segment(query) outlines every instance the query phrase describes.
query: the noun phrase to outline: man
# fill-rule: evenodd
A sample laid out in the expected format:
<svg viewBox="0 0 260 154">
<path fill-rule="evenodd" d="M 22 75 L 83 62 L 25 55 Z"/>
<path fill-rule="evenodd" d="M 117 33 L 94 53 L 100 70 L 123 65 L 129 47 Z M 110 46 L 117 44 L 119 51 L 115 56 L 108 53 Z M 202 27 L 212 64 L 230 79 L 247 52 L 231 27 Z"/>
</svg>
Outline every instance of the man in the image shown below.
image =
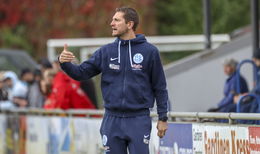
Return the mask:
<svg viewBox="0 0 260 154">
<path fill-rule="evenodd" d="M 5 78 L 4 76 L 5 72 L 1 72 L 0 70 L 0 109 L 7 109 L 14 108 L 14 107 L 13 103 L 9 100 L 8 95 L 9 95 L 4 82 Z"/>
<path fill-rule="evenodd" d="M 226 80 L 224 88 L 224 98 L 218 103 L 218 107 L 215 111 L 220 112 L 236 112 L 236 108 L 235 99 L 234 101 L 235 96 L 239 95 L 237 91 L 237 84 L 236 73 L 236 69 L 238 62 L 235 60 L 231 58 L 232 59 L 225 59 L 223 66 L 224 73 L 229 77 Z M 240 91 L 241 93 L 245 93 L 248 92 L 248 87 L 246 81 L 243 76 L 240 76 Z M 210 111 L 214 111 L 212 108 Z"/>
<path fill-rule="evenodd" d="M 255 87 L 252 92 L 258 95 L 260 95 L 260 49 L 257 49 L 257 52 L 254 52 L 254 56 L 253 59 L 252 59 L 255 64 L 257 68 L 257 79 L 258 83 L 255 83 Z"/>
<path fill-rule="evenodd" d="M 32 84 L 34 80 L 34 76 L 32 70 L 31 70 L 28 68 L 23 68 L 20 75 L 20 82 L 17 82 L 14 87 L 12 92 L 13 98 L 12 100 L 14 104 L 18 107 L 28 107 L 29 103 L 28 102 L 28 94 L 30 85 Z"/>
<path fill-rule="evenodd" d="M 41 70 L 37 69 L 33 71 L 33 83 L 29 86 L 28 93 L 27 98 L 28 96 L 28 104 L 29 102 L 28 106 L 31 108 L 41 108 L 43 107 L 44 99 L 45 99 L 43 94 L 42 93 L 40 89 L 40 82 L 42 78 L 42 74 Z"/>
<path fill-rule="evenodd" d="M 7 101 L 8 99 L 8 93 L 4 86 L 4 72 L 0 72 L 0 101 Z"/>
<path fill-rule="evenodd" d="M 139 22 L 138 15 L 134 9 L 125 7 L 117 9 L 112 19 L 111 25 L 112 29 L 112 36 L 117 37 L 116 41 L 110 44 L 104 46 L 97 50 L 90 59 L 77 66 L 70 63 L 74 58 L 73 53 L 68 51 L 66 44 L 59 58 L 62 68 L 68 75 L 77 80 L 86 80 L 102 72 L 101 82 L 102 92 L 105 103 L 105 114 L 100 131 L 102 136 L 104 148 L 107 153 L 116 154 L 127 154 L 127 148 L 131 154 L 148 154 L 149 150 L 148 146 L 150 137 L 151 127 L 151 119 L 149 115 L 150 111 L 154 104 L 154 99 L 156 99 L 159 118 L 157 125 L 158 133 L 158 137 L 163 137 L 167 129 L 167 108 L 168 96 L 166 88 L 166 82 L 165 77 L 157 48 L 147 42 L 144 35 L 135 35 L 135 31 Z"/>
<path fill-rule="evenodd" d="M 257 49 L 256 53 L 255 51 L 252 60 L 254 63 L 256 67 L 254 71 L 256 71 L 256 77 L 253 88 L 250 92 L 243 93 L 239 95 L 237 95 L 234 99 L 234 100 L 237 104 L 240 99 L 242 95 L 243 96 L 250 94 L 256 94 L 254 95 L 259 96 L 260 94 L 260 61 L 260 49 Z M 254 98 L 248 97 L 243 99 L 241 104 L 240 105 L 240 112 L 259 112 L 258 109 L 258 100 L 254 100 Z"/>
</svg>

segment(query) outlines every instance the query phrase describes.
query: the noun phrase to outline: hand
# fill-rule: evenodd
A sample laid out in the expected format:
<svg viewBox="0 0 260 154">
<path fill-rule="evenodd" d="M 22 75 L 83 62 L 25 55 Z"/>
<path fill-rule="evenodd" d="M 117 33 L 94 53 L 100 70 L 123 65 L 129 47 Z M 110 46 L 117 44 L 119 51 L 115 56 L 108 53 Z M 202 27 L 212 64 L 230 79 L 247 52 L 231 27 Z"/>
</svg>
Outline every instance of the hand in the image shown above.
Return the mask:
<svg viewBox="0 0 260 154">
<path fill-rule="evenodd" d="M 235 104 L 237 104 L 241 97 L 247 95 L 249 93 L 242 93 L 244 94 L 235 95 L 233 98 L 234 105 Z"/>
<path fill-rule="evenodd" d="M 28 104 L 27 100 L 20 98 L 14 97 L 13 100 L 13 102 L 19 106 L 20 107 L 26 107 L 27 103 Z"/>
<path fill-rule="evenodd" d="M 157 135 L 161 138 L 165 136 L 166 131 L 168 128 L 168 124 L 169 123 L 165 122 L 159 120 L 157 123 L 157 131 L 158 129 Z"/>
<path fill-rule="evenodd" d="M 237 104 L 241 96 L 242 95 L 235 95 L 233 98 L 233 103 L 236 104 Z"/>
<path fill-rule="evenodd" d="M 62 52 L 59 57 L 59 62 L 62 63 L 67 62 L 71 62 L 75 57 L 73 53 L 69 51 L 68 52 L 67 45 L 66 43 L 64 46 L 64 50 Z"/>
</svg>

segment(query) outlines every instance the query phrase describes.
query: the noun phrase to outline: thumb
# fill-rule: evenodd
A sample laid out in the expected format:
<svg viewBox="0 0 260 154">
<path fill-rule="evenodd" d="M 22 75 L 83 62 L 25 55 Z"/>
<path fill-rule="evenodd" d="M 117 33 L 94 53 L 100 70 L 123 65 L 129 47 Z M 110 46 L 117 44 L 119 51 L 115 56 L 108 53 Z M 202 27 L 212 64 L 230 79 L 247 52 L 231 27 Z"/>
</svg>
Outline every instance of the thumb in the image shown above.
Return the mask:
<svg viewBox="0 0 260 154">
<path fill-rule="evenodd" d="M 68 45 L 66 44 L 64 44 L 64 51 L 68 51 Z"/>
</svg>

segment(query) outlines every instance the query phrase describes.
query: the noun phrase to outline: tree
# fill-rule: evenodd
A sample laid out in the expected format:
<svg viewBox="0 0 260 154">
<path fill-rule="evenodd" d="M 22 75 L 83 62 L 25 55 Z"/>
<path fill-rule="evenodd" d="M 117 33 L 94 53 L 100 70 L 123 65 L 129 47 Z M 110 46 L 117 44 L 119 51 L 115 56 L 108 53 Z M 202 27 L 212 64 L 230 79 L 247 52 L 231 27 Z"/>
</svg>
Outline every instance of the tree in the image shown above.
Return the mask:
<svg viewBox="0 0 260 154">
<path fill-rule="evenodd" d="M 156 1 L 158 27 L 157 26 L 158 34 L 167 35 L 171 34 L 175 35 L 186 34 L 199 34 L 203 33 L 203 19 L 202 0 L 165 0 L 163 1 Z M 249 17 L 250 10 L 249 7 L 249 1 L 239 0 L 211 0 L 212 4 L 211 6 L 212 22 L 212 33 L 229 33 L 235 29 L 245 25 L 249 24 L 250 15 Z"/>
<path fill-rule="evenodd" d="M 150 23 L 154 21 L 153 8 L 154 0 L 120 0 L 122 1 L 114 0 L 54 0 L 22 0 L 0 0 L 0 45 L 3 47 L 24 49 L 31 52 L 30 53 L 34 56 L 39 58 L 46 55 L 46 40 L 52 38 L 70 38 L 111 36 L 111 28 L 109 25 L 113 14 L 116 7 L 125 6 L 130 6 L 136 8 L 141 15 L 141 25 L 137 32 L 148 32 L 147 34 L 155 34 L 155 26 L 147 26 L 150 25 L 154 25 Z M 147 20 L 143 22 L 142 20 Z"/>
</svg>

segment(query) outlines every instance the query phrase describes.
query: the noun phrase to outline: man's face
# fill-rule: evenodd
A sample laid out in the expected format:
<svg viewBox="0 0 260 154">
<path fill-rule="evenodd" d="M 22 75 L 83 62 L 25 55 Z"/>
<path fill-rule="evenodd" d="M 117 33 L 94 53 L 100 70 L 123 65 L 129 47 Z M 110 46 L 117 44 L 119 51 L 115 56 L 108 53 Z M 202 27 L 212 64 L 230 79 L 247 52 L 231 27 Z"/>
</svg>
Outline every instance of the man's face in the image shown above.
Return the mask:
<svg viewBox="0 0 260 154">
<path fill-rule="evenodd" d="M 232 75 L 234 73 L 235 69 L 233 67 L 228 65 L 224 65 L 224 73 L 228 76 Z"/>
<path fill-rule="evenodd" d="M 111 25 L 112 29 L 112 36 L 117 37 L 119 37 L 127 33 L 129 29 L 128 30 L 128 26 L 123 16 L 124 16 L 124 13 L 120 12 L 116 12 L 112 19 L 112 21 L 110 25 Z"/>
<path fill-rule="evenodd" d="M 31 72 L 29 72 L 23 75 L 25 76 L 23 77 L 24 81 L 25 81 L 31 84 L 32 82 L 33 84 L 34 78 L 34 74 Z"/>
<path fill-rule="evenodd" d="M 256 58 L 253 58 L 253 60 L 258 68 L 259 66 L 260 68 L 260 59 Z"/>
<path fill-rule="evenodd" d="M 13 81 L 9 78 L 8 78 L 4 80 L 4 85 L 9 88 L 12 88 L 13 86 Z"/>
<path fill-rule="evenodd" d="M 2 81 L 0 81 L 0 91 L 3 87 L 4 89 L 4 82 Z"/>
</svg>

